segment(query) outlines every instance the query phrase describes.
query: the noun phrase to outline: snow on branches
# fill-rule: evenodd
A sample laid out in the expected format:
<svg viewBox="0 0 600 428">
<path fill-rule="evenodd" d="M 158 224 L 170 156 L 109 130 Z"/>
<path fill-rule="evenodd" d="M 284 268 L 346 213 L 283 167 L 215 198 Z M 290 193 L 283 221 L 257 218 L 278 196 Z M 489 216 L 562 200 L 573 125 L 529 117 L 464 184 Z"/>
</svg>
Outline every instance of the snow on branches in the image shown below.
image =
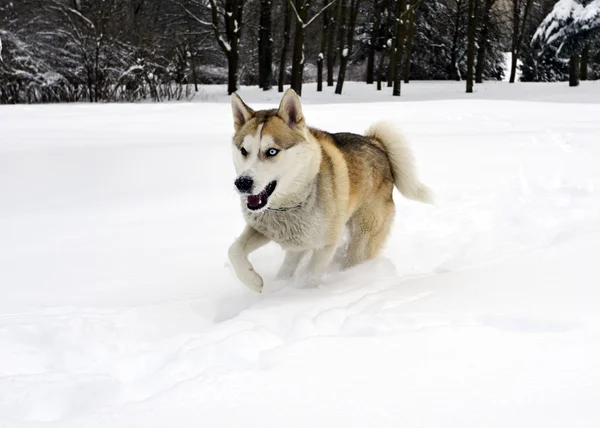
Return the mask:
<svg viewBox="0 0 600 428">
<path fill-rule="evenodd" d="M 542 22 L 537 29 L 532 40 L 532 44 L 538 44 L 544 47 L 556 43 L 560 43 L 561 45 L 578 37 L 586 35 L 595 30 L 600 29 L 600 0 L 585 1 L 569 0 L 559 0 L 551 11 Z"/>
</svg>

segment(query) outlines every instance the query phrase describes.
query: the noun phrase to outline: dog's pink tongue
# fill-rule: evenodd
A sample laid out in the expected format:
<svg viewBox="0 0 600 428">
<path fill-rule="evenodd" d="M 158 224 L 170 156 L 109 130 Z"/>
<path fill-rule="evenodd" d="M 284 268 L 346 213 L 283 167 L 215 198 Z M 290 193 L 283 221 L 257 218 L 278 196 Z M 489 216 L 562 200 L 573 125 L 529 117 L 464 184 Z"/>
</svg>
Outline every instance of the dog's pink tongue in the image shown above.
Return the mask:
<svg viewBox="0 0 600 428">
<path fill-rule="evenodd" d="M 248 197 L 247 201 L 250 206 L 256 206 L 260 205 L 261 201 L 261 196 L 260 194 L 258 195 L 254 195 L 248 196 Z"/>
</svg>

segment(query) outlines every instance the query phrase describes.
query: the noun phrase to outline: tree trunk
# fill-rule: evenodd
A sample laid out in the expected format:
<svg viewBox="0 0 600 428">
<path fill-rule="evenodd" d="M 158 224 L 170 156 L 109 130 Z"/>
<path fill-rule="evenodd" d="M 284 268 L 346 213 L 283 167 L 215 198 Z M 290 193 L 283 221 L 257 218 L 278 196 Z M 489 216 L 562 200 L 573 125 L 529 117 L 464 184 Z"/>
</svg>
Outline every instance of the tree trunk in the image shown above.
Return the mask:
<svg viewBox="0 0 600 428">
<path fill-rule="evenodd" d="M 283 92 L 284 87 L 285 73 L 287 52 L 291 38 L 291 29 L 292 11 L 290 6 L 287 0 L 283 0 L 284 4 L 285 18 L 284 16 L 283 39 L 283 45 L 280 58 L 279 67 L 278 88 L 278 92 Z"/>
<path fill-rule="evenodd" d="M 475 83 L 483 83 L 483 73 L 485 66 L 485 59 L 487 43 L 487 40 L 489 32 L 489 25 L 491 10 L 495 0 L 486 0 L 484 7 L 483 16 L 481 27 L 481 31 L 479 39 L 479 45 L 477 55 L 477 60 L 475 72 Z"/>
<path fill-rule="evenodd" d="M 226 56 L 228 63 L 228 94 L 230 95 L 237 90 L 239 54 L 239 40 L 241 36 L 241 27 L 243 7 L 243 0 L 227 0 L 225 3 L 225 12 L 224 16 L 225 24 L 225 33 L 227 42 L 224 41 L 220 27 L 219 9 L 214 0 L 209 0 L 212 22 L 212 28 L 216 39 L 219 46 Z"/>
<path fill-rule="evenodd" d="M 396 57 L 395 52 L 396 50 L 394 37 L 392 40 L 392 45 L 390 49 L 390 53 L 388 62 L 387 73 L 387 87 L 392 87 L 395 74 L 396 66 Z"/>
<path fill-rule="evenodd" d="M 337 18 L 341 1 L 337 1 L 334 6 L 334 10 L 330 15 L 330 22 L 328 26 L 327 55 L 327 86 L 330 87 L 334 85 L 334 74 L 335 58 L 336 58 L 334 46 L 335 40 L 335 33 L 337 22 Z"/>
<path fill-rule="evenodd" d="M 373 84 L 374 80 L 375 52 L 375 48 L 377 44 L 378 39 L 382 13 L 379 0 L 374 0 L 374 23 L 371 36 L 368 47 L 367 61 L 366 82 L 368 84 Z"/>
<path fill-rule="evenodd" d="M 360 0 L 351 0 L 349 9 L 348 24 L 346 27 L 346 43 L 344 48 L 341 53 L 341 57 L 339 74 L 335 92 L 337 94 L 341 94 L 345 79 L 345 75 L 348 61 L 352 54 L 353 50 L 353 46 L 356 23 L 360 5 Z M 339 0 L 344 2 L 347 0 Z M 342 45 L 340 42 L 340 48 Z"/>
<path fill-rule="evenodd" d="M 292 67 L 291 86 L 300 97 L 302 89 L 302 79 L 304 58 L 303 57 L 303 47 L 305 31 L 302 24 L 296 19 L 295 26 L 295 30 L 294 45 L 292 61 Z"/>
<path fill-rule="evenodd" d="M 230 95 L 237 91 L 238 69 L 238 55 L 232 51 L 228 57 L 228 94 Z"/>
<path fill-rule="evenodd" d="M 195 56 L 192 49 L 190 49 L 191 53 L 191 59 L 192 75 L 195 91 L 196 92 L 198 92 L 198 83 L 196 67 L 196 61 Z"/>
<path fill-rule="evenodd" d="M 518 57 L 516 52 L 514 49 L 511 54 L 511 61 L 510 74 L 509 83 L 514 83 L 516 78 L 516 73 L 517 61 Z"/>
<path fill-rule="evenodd" d="M 393 87 L 393 79 L 395 74 L 396 54 L 395 56 L 396 48 L 396 39 L 397 35 L 395 31 L 396 25 L 395 17 L 391 12 L 389 15 L 389 27 L 394 29 L 392 36 L 388 62 L 387 77 L 387 87 Z M 397 3 L 402 0 L 396 0 Z"/>
<path fill-rule="evenodd" d="M 574 87 L 579 85 L 580 60 L 579 55 L 575 54 L 571 56 L 570 61 L 569 84 L 570 87 Z"/>
<path fill-rule="evenodd" d="M 529 15 L 534 0 L 526 0 L 526 4 L 522 19 L 520 17 L 520 5 L 519 0 L 513 0 L 513 28 L 511 48 L 511 70 L 509 82 L 514 84 L 516 77 L 517 62 L 519 57 L 523 39 Z M 521 28 L 519 30 L 519 24 L 521 24 Z"/>
<path fill-rule="evenodd" d="M 340 65 L 338 71 L 338 80 L 336 83 L 335 93 L 338 94 L 339 81 L 340 73 L 343 71 L 345 75 L 345 67 L 346 67 L 344 59 L 343 51 L 346 41 L 346 37 L 347 25 L 346 18 L 348 6 L 347 5 L 348 0 L 337 0 L 340 5 L 339 9 L 339 13 L 337 17 L 338 25 L 338 54 L 340 61 Z"/>
<path fill-rule="evenodd" d="M 292 62 L 292 69 L 291 86 L 300 97 L 302 92 L 304 59 L 304 49 L 305 27 L 303 22 L 306 22 L 307 11 L 310 5 L 309 1 L 303 4 L 303 0 L 295 0 L 295 6 L 299 16 L 295 21 L 295 29 L 294 46 Z"/>
<path fill-rule="evenodd" d="M 509 82 L 514 84 L 516 75 L 517 55 L 517 45 L 519 22 L 519 0 L 513 0 L 513 25 L 511 41 L 511 60 L 510 75 Z"/>
<path fill-rule="evenodd" d="M 411 62 L 413 47 L 413 42 L 415 30 L 416 12 L 412 10 L 409 15 L 408 32 L 406 46 L 406 55 L 404 65 L 404 83 L 408 84 L 410 80 L 410 76 Z M 411 9 L 415 1 L 411 0 Z"/>
<path fill-rule="evenodd" d="M 322 34 L 320 51 L 317 60 L 317 91 L 321 92 L 323 88 L 323 66 L 327 44 L 328 35 L 329 15 L 328 11 L 325 11 L 323 18 L 323 27 Z"/>
<path fill-rule="evenodd" d="M 236 36 L 231 39 L 231 49 L 228 56 L 228 94 L 230 95 L 237 91 L 238 71 L 239 55 L 238 40 Z"/>
<path fill-rule="evenodd" d="M 188 41 L 187 44 L 186 49 L 189 50 L 190 54 L 191 69 L 193 82 L 194 84 L 195 92 L 198 92 L 198 82 L 196 66 L 196 57 L 195 53 L 194 48 L 191 41 Z M 187 26 L 188 34 L 192 32 L 191 20 L 188 16 L 187 22 Z M 138 8 L 136 13 L 139 13 L 140 4 Z"/>
<path fill-rule="evenodd" d="M 378 68 L 377 77 L 377 89 L 378 91 L 382 90 L 382 80 L 384 65 L 386 53 L 387 50 L 384 46 L 381 51 Z"/>
<path fill-rule="evenodd" d="M 585 46 L 582 53 L 581 58 L 581 63 L 580 78 L 583 82 L 588 80 L 588 74 L 589 52 L 589 46 Z"/>
<path fill-rule="evenodd" d="M 396 15 L 396 37 L 395 52 L 393 56 L 395 59 L 393 86 L 393 96 L 401 96 L 402 67 L 402 62 L 406 28 L 404 20 L 401 16 L 406 9 L 406 0 L 398 0 L 397 2 Z"/>
<path fill-rule="evenodd" d="M 272 29 L 271 20 L 271 0 L 261 0 L 260 11 L 259 34 L 259 47 L 258 51 L 259 59 L 259 87 L 266 91 L 271 89 L 272 85 L 272 47 L 273 43 L 271 33 Z"/>
<path fill-rule="evenodd" d="M 341 94 L 348 58 L 349 52 L 347 40 L 347 34 L 349 31 L 349 25 L 346 17 L 348 13 L 348 0 L 338 0 L 341 4 L 339 18 L 339 48 L 340 66 L 338 72 L 338 78 L 336 83 L 335 94 Z"/>
<path fill-rule="evenodd" d="M 457 7 L 456 14 L 454 18 L 454 28 L 453 39 L 450 58 L 450 63 L 448 69 L 448 75 L 452 80 L 460 81 L 461 79 L 458 67 L 458 41 L 460 32 L 461 16 L 461 10 L 462 0 L 457 0 L 456 7 Z"/>
<path fill-rule="evenodd" d="M 474 79 L 473 72 L 475 53 L 475 42 L 477 25 L 478 5 L 478 0 L 469 0 L 468 5 L 468 37 L 467 60 L 466 90 L 467 93 L 473 93 L 473 83 Z"/>
<path fill-rule="evenodd" d="M 100 40 L 97 40 L 96 45 L 95 51 L 94 74 L 94 102 L 98 103 L 99 99 L 99 83 L 100 79 L 99 64 L 100 48 L 101 44 Z"/>
</svg>

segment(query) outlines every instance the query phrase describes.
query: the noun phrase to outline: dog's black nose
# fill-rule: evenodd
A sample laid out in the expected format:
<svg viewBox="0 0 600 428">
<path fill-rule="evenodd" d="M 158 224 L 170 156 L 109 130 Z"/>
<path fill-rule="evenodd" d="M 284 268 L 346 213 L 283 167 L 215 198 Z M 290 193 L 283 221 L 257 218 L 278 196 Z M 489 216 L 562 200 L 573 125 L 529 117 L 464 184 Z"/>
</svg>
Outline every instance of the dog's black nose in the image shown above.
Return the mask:
<svg viewBox="0 0 600 428">
<path fill-rule="evenodd" d="M 253 179 L 247 176 L 241 176 L 235 180 L 235 185 L 240 192 L 245 193 L 251 193 L 251 192 L 253 185 Z"/>
</svg>

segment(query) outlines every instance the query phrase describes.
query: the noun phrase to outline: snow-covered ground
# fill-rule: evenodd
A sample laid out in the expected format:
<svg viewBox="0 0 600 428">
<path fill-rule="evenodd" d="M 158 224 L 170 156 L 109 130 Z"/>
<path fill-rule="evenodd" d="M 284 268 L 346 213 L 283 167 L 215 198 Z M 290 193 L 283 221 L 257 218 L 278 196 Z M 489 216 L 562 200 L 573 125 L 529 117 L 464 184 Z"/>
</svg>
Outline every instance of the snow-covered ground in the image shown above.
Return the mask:
<svg viewBox="0 0 600 428">
<path fill-rule="evenodd" d="M 566 103 L 600 103 L 600 80 L 583 82 L 579 87 L 569 88 L 568 82 L 540 83 L 527 83 L 507 84 L 507 82 L 487 82 L 483 85 L 476 85 L 472 94 L 465 94 L 465 82 L 430 81 L 426 82 L 416 81 L 401 85 L 402 97 L 391 97 L 391 88 L 384 87 L 381 92 L 377 92 L 375 86 L 359 82 L 346 82 L 343 87 L 343 95 L 334 95 L 332 86 L 321 93 L 316 92 L 316 83 L 303 84 L 303 103 L 317 104 L 332 103 L 338 104 L 345 103 L 379 103 L 384 102 L 403 103 L 417 101 L 474 100 L 532 101 Z M 240 92 L 244 98 L 250 102 L 268 102 L 270 107 L 279 103 L 282 94 L 277 92 L 276 88 L 266 92 L 257 87 L 245 87 Z M 198 93 L 194 95 L 192 101 L 197 102 L 229 102 L 225 85 L 201 86 Z"/>
<path fill-rule="evenodd" d="M 407 97 L 398 101 L 353 83 L 342 98 L 305 88 L 305 114 L 309 124 L 333 131 L 362 131 L 372 120 L 393 119 L 411 139 L 423 181 L 435 189 L 439 204 L 433 208 L 396 197 L 398 216 L 383 257 L 352 270 L 331 273 L 319 288 L 304 288 L 301 281 L 278 282 L 273 279 L 283 254 L 272 244 L 250 257 L 267 282 L 264 294 L 256 296 L 237 281 L 227 261 L 227 248 L 244 225 L 233 189 L 234 173 L 230 158 L 231 116 L 226 96 L 213 96 L 217 102 L 129 105 L 0 106 L 0 426 L 5 427 L 407 427 L 598 427 L 600 416 L 600 103 L 600 85 L 590 81 L 570 90 L 565 84 L 511 85 L 501 83 L 479 87 L 474 100 L 462 100 L 463 83 L 414 83 L 404 86 Z M 240 93 L 249 100 L 278 100 L 279 94 L 245 87 Z M 219 88 L 203 88 L 206 95 Z"/>
</svg>

